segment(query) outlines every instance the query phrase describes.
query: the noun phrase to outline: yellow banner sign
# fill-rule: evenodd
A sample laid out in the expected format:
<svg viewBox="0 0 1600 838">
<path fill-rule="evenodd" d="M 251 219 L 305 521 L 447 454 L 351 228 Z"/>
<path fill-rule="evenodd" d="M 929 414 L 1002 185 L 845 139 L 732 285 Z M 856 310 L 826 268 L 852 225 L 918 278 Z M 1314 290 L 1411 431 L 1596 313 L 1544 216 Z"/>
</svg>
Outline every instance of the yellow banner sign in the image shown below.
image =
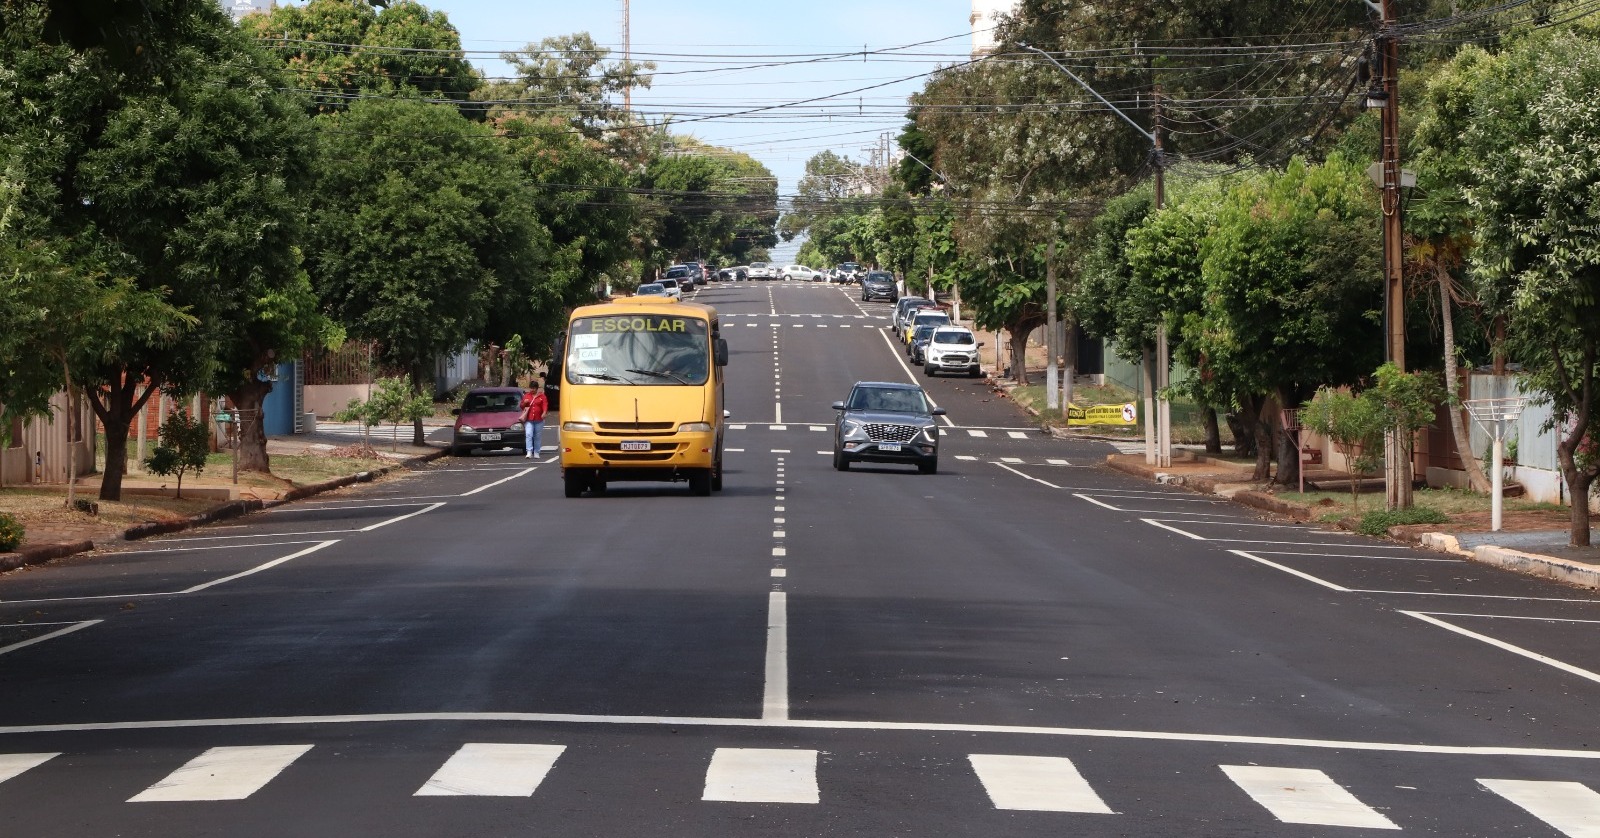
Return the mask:
<svg viewBox="0 0 1600 838">
<path fill-rule="evenodd" d="M 1132 403 L 1123 404 L 1104 404 L 1082 407 L 1074 405 L 1068 408 L 1068 426 L 1136 426 L 1138 422 L 1138 414 L 1136 405 Z"/>
</svg>

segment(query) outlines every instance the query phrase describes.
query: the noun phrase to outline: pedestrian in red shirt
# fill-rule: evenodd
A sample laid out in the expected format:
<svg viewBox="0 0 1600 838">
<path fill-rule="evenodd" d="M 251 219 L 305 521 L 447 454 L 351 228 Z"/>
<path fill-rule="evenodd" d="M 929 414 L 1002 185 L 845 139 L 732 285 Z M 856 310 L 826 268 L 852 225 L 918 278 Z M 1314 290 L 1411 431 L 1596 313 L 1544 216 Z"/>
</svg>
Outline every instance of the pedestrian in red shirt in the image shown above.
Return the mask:
<svg viewBox="0 0 1600 838">
<path fill-rule="evenodd" d="M 541 436 L 543 421 L 548 408 L 548 402 L 540 379 L 534 378 L 530 383 L 530 389 L 524 393 L 520 403 L 521 413 L 519 418 L 524 423 L 525 439 L 525 457 L 531 458 L 541 451 Z"/>
</svg>

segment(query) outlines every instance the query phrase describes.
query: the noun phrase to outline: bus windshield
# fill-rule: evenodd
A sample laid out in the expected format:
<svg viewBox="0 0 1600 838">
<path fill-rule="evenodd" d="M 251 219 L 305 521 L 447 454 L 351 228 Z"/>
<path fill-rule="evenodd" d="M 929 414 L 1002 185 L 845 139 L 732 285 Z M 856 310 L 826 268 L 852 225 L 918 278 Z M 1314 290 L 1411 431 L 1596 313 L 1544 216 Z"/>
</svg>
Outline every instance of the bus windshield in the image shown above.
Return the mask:
<svg viewBox="0 0 1600 838">
<path fill-rule="evenodd" d="M 576 319 L 572 323 L 565 367 L 566 381 L 575 384 L 700 385 L 706 383 L 711 368 L 708 321 L 680 315 L 650 314 L 627 314 Z"/>
</svg>

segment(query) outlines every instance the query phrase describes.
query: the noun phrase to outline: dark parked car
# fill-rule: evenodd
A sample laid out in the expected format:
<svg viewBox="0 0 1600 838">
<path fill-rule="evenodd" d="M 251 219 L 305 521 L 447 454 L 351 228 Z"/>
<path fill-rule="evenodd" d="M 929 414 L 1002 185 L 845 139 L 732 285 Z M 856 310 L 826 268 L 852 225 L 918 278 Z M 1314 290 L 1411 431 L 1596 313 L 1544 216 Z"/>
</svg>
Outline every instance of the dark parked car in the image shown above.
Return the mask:
<svg viewBox="0 0 1600 838">
<path fill-rule="evenodd" d="M 923 475 L 937 472 L 939 432 L 934 417 L 946 414 L 943 409 L 932 408 L 923 390 L 918 385 L 890 382 L 857 382 L 848 399 L 831 405 L 838 413 L 834 435 L 833 466 L 843 472 L 854 462 L 874 462 L 915 464 Z"/>
<path fill-rule="evenodd" d="M 898 290 L 894 274 L 887 272 L 874 271 L 867 273 L 861 281 L 861 301 L 867 301 L 871 299 L 881 298 L 893 303 L 898 300 Z"/>
<path fill-rule="evenodd" d="M 521 451 L 525 444 L 523 424 L 520 420 L 520 404 L 524 391 L 516 387 L 498 388 L 474 388 L 465 395 L 461 407 L 452 411 L 456 417 L 450 449 L 452 455 L 465 455 L 476 449 L 485 450 L 514 449 Z"/>
<path fill-rule="evenodd" d="M 914 331 L 911 342 L 907 349 L 908 356 L 914 365 L 923 365 L 925 361 L 925 350 L 934 332 L 936 327 L 931 325 L 918 326 Z"/>
</svg>

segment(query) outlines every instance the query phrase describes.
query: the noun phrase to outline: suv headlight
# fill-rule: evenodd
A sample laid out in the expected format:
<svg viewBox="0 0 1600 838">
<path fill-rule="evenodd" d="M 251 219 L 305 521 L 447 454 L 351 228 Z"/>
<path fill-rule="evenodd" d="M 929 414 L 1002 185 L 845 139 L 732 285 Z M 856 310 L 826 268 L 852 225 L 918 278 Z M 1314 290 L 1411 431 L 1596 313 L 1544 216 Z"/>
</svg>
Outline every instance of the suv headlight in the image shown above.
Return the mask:
<svg viewBox="0 0 1600 838">
<path fill-rule="evenodd" d="M 923 427 L 921 430 L 927 441 L 936 443 L 938 438 L 938 429 L 936 424 L 930 424 Z"/>
<path fill-rule="evenodd" d="M 562 431 L 573 432 L 593 432 L 593 426 L 591 423 L 577 422 L 564 422 L 561 427 Z"/>
<path fill-rule="evenodd" d="M 864 434 L 864 429 L 862 423 L 854 419 L 845 419 L 840 426 L 843 433 L 846 437 Z"/>
<path fill-rule="evenodd" d="M 702 422 L 695 422 L 691 423 L 684 423 L 679 426 L 679 431 L 685 433 L 701 433 L 710 432 L 714 429 L 711 424 Z"/>
</svg>

